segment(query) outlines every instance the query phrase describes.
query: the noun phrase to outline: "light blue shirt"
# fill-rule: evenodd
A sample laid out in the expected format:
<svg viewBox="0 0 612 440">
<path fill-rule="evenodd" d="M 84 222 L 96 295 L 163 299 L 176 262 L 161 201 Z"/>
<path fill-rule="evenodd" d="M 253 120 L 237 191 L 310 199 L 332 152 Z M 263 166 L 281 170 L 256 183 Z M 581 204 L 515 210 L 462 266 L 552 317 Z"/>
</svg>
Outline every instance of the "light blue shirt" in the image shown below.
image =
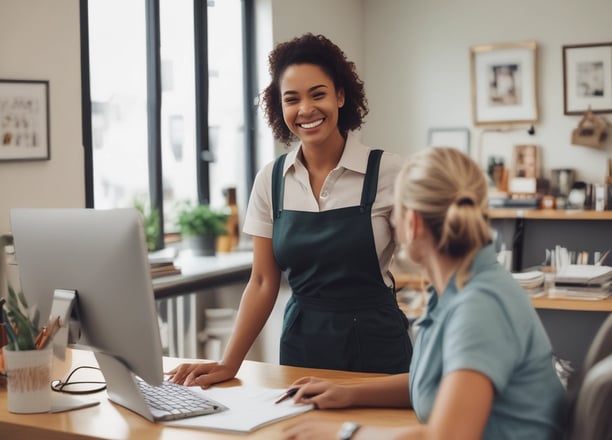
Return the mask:
<svg viewBox="0 0 612 440">
<path fill-rule="evenodd" d="M 460 292 L 457 288 L 453 277 L 440 297 L 432 290 L 425 314 L 417 322 L 418 327 L 410 370 L 410 387 L 411 401 L 416 414 L 421 422 L 428 421 L 443 376 L 454 371 L 464 369 L 477 371 L 488 377 L 494 385 L 494 397 L 492 409 L 482 439 L 502 440 L 507 439 L 549 439 L 558 437 L 563 428 L 563 419 L 565 412 L 565 391 L 554 369 L 550 341 L 528 297 L 509 273 L 498 264 L 492 245 L 487 245 L 475 256 L 471 269 L 472 277 Z"/>
</svg>

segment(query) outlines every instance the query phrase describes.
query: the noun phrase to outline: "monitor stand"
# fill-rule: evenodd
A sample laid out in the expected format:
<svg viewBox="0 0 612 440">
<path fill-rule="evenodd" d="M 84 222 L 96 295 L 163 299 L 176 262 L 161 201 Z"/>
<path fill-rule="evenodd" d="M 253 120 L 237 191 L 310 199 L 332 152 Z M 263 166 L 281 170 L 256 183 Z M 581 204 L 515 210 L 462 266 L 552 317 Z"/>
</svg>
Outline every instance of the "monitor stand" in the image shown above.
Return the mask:
<svg viewBox="0 0 612 440">
<path fill-rule="evenodd" d="M 154 421 L 153 417 L 138 388 L 133 374 L 129 369 L 126 364 L 112 355 L 101 352 L 94 352 L 95 357 L 104 376 L 107 384 L 107 393 L 110 400 L 132 411 L 137 413 L 151 421 Z"/>
</svg>

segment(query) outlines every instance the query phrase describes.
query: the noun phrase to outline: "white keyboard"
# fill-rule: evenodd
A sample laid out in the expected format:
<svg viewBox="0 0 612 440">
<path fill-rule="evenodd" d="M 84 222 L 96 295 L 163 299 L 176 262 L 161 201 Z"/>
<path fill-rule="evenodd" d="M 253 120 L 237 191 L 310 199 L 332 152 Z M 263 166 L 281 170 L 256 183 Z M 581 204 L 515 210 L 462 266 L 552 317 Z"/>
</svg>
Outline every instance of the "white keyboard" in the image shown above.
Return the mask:
<svg viewBox="0 0 612 440">
<path fill-rule="evenodd" d="M 211 414 L 223 411 L 228 408 L 216 401 L 203 397 L 187 387 L 169 382 L 165 380 L 160 386 L 153 386 L 142 380 L 136 380 L 139 388 L 153 416 L 156 421 L 165 421 Z"/>
</svg>

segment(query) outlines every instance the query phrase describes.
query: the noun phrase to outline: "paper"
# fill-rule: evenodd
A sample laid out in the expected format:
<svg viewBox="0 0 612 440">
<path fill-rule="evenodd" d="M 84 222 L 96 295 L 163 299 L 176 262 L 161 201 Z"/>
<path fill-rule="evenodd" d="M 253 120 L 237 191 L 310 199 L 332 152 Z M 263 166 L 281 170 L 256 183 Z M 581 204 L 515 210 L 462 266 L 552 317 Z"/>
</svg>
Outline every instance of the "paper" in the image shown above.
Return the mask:
<svg viewBox="0 0 612 440">
<path fill-rule="evenodd" d="M 199 387 L 192 387 L 193 390 L 230 408 L 222 412 L 190 418 L 161 422 L 166 425 L 224 431 L 228 432 L 243 433 L 250 432 L 277 421 L 298 415 L 313 409 L 314 405 L 295 404 L 291 398 L 278 404 L 274 404 L 275 400 L 287 390 L 239 386 L 228 388 L 211 388 L 203 390 Z"/>
</svg>

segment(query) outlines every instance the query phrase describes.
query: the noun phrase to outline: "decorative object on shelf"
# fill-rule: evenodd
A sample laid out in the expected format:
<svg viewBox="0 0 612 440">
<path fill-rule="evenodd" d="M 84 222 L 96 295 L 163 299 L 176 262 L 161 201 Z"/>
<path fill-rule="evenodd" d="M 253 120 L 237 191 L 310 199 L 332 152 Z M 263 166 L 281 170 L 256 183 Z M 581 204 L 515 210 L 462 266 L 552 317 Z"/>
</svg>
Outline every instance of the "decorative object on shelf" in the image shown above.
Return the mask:
<svg viewBox="0 0 612 440">
<path fill-rule="evenodd" d="M 496 126 L 531 125 L 538 121 L 536 52 L 537 46 L 534 41 L 475 46 L 470 48 L 471 62 L 472 109 L 474 126 Z"/>
<path fill-rule="evenodd" d="M 222 210 L 214 209 L 210 206 L 206 204 L 193 205 L 190 201 L 185 201 L 179 206 L 178 211 L 177 224 L 184 240 L 195 255 L 199 255 L 212 256 L 216 254 L 216 243 L 217 237 L 227 234 L 226 223 L 230 213 L 226 210 Z"/>
<path fill-rule="evenodd" d="M 590 108 L 595 113 L 612 113 L 612 42 L 603 43 L 572 45 L 566 45 L 562 47 L 563 59 L 564 101 L 564 115 L 581 115 Z"/>
<path fill-rule="evenodd" d="M 508 191 L 515 206 L 535 208 L 540 208 L 542 195 L 548 192 L 549 183 L 547 179 L 541 178 L 540 159 L 539 148 L 535 145 L 515 145 L 513 151 L 512 177 L 508 181 Z"/>
<path fill-rule="evenodd" d="M 470 155 L 470 132 L 468 128 L 464 127 L 447 127 L 445 128 L 430 128 L 428 131 L 428 146 L 437 147 L 453 147 Z"/>
<path fill-rule="evenodd" d="M 49 136 L 49 81 L 27 80 L 11 80 L 1 79 L 0 84 L 0 161 L 46 160 L 50 159 Z"/>
<path fill-rule="evenodd" d="M 223 190 L 226 200 L 227 207 L 229 214 L 226 223 L 226 234 L 219 236 L 217 240 L 217 252 L 230 252 L 237 248 L 239 243 L 239 222 L 237 201 L 236 194 L 236 187 L 228 187 Z"/>
<path fill-rule="evenodd" d="M 601 148 L 603 147 L 608 136 L 608 123 L 602 118 L 593 113 L 590 106 L 579 123 L 577 128 L 572 131 L 572 137 L 571 141 L 573 145 L 585 146 L 595 148 Z"/>
<path fill-rule="evenodd" d="M 535 145 L 515 145 L 513 151 L 513 176 L 523 178 L 536 178 L 540 177 L 540 157 L 538 147 Z"/>
</svg>

